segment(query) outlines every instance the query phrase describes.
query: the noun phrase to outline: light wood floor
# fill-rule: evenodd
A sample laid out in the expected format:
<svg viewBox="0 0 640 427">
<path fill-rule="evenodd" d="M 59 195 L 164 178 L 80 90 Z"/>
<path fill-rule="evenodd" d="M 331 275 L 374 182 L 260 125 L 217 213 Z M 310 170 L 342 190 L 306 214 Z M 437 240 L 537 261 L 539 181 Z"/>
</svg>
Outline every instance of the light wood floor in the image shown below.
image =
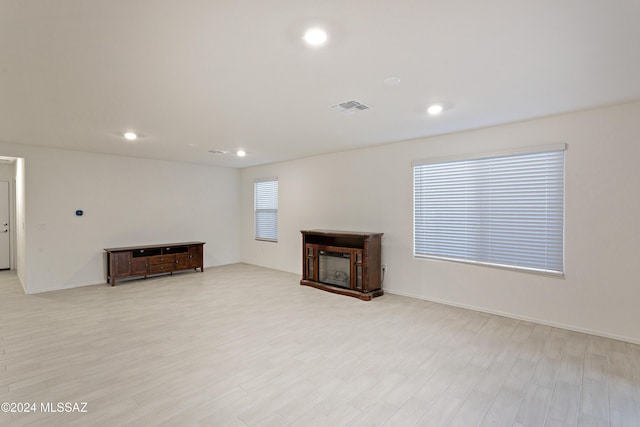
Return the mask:
<svg viewBox="0 0 640 427">
<path fill-rule="evenodd" d="M 88 413 L 76 414 L 53 413 L 0 414 L 0 425 L 209 426 L 425 426 L 640 426 L 640 346 L 394 295 L 386 295 L 369 303 L 301 286 L 297 275 L 240 264 L 205 271 L 124 283 L 113 288 L 103 285 L 25 296 L 12 272 L 0 272 L 0 402 L 36 402 L 86 402 Z"/>
</svg>

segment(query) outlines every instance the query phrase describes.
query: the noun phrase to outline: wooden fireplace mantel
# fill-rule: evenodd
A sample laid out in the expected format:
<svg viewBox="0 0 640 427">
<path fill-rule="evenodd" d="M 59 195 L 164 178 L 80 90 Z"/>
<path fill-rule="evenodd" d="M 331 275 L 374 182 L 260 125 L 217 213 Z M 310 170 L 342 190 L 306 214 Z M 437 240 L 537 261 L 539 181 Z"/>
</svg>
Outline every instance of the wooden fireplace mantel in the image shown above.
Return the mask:
<svg viewBox="0 0 640 427">
<path fill-rule="evenodd" d="M 303 248 L 303 275 L 300 285 L 310 286 L 330 292 L 354 297 L 368 301 L 375 297 L 383 295 L 381 276 L 381 240 L 383 233 L 356 232 L 325 230 L 302 230 Z M 336 256 L 349 262 L 348 275 L 343 282 L 323 269 L 321 258 L 330 255 Z M 341 275 L 346 274 L 340 271 Z"/>
</svg>

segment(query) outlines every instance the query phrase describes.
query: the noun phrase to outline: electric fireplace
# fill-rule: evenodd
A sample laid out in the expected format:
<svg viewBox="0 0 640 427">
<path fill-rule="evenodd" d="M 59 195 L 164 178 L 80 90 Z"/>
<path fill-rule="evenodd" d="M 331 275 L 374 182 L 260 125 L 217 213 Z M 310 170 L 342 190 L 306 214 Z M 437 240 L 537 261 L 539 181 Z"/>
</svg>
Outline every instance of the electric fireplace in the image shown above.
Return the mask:
<svg viewBox="0 0 640 427">
<path fill-rule="evenodd" d="M 301 285 L 311 286 L 331 292 L 356 297 L 366 301 L 383 294 L 381 286 L 381 241 L 382 233 L 345 232 L 322 230 L 310 230 L 301 232 L 303 236 L 303 277 L 301 281 Z"/>
<path fill-rule="evenodd" d="M 350 288 L 351 281 L 350 277 L 351 271 L 351 254 L 348 252 L 339 252 L 320 250 L 318 257 L 319 282 L 346 288 Z"/>
</svg>

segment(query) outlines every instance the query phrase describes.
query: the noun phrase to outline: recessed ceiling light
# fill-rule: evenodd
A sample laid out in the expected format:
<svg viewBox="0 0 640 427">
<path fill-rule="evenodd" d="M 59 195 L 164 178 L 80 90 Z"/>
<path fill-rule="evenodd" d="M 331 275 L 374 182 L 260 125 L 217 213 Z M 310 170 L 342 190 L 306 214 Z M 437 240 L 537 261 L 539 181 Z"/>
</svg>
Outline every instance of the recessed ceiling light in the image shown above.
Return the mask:
<svg viewBox="0 0 640 427">
<path fill-rule="evenodd" d="M 391 86 L 395 86 L 399 85 L 401 81 L 400 78 L 396 77 L 390 77 L 386 79 L 385 78 L 384 82 L 386 85 Z"/>
<path fill-rule="evenodd" d="M 311 28 L 306 31 L 303 38 L 310 45 L 314 46 L 318 46 L 322 45 L 326 42 L 328 37 L 326 32 L 320 28 Z"/>
<path fill-rule="evenodd" d="M 138 135 L 132 132 L 125 132 L 124 135 L 125 139 L 130 140 L 132 141 L 137 139 Z"/>
<path fill-rule="evenodd" d="M 429 106 L 427 110 L 427 112 L 431 115 L 435 115 L 440 114 L 443 110 L 443 106 L 439 104 L 434 104 L 430 106 Z"/>
<path fill-rule="evenodd" d="M 238 157 L 242 157 L 246 156 L 246 152 L 243 150 L 241 149 L 236 152 L 236 153 Z"/>
</svg>

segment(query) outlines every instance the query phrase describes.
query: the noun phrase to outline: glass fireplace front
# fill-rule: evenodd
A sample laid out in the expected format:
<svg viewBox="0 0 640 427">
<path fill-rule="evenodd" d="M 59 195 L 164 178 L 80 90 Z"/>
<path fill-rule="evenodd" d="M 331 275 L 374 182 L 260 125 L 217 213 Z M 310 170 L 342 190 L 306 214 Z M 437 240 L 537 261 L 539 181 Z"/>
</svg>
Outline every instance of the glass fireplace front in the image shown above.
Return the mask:
<svg viewBox="0 0 640 427">
<path fill-rule="evenodd" d="M 320 250 L 319 253 L 318 264 L 319 282 L 346 288 L 350 288 L 350 274 L 351 258 L 350 253 L 339 252 L 335 252 Z"/>
</svg>

